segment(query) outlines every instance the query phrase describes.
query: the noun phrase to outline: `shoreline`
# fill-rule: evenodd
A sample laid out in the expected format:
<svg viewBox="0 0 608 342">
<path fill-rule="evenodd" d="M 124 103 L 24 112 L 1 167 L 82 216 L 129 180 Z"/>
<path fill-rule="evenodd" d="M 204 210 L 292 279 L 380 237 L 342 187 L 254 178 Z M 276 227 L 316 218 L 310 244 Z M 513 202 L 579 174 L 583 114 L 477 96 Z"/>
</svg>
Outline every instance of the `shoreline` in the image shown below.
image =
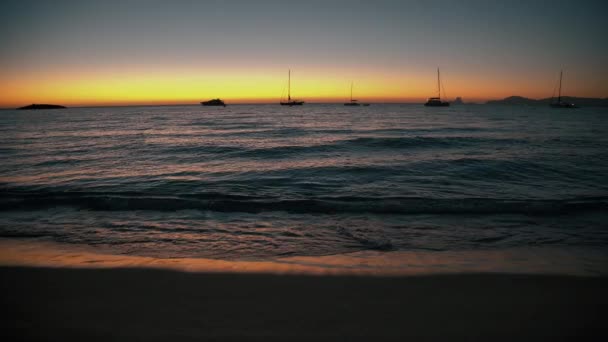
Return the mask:
<svg viewBox="0 0 608 342">
<path fill-rule="evenodd" d="M 518 248 L 487 250 L 440 251 L 384 251 L 366 250 L 343 254 L 319 256 L 294 256 L 256 260 L 233 260 L 191 257 L 187 258 L 163 258 L 147 256 L 116 254 L 110 249 L 83 245 L 63 244 L 54 242 L 13 238 L 0 238 L 0 267 L 87 268 L 137 268 L 209 273 L 259 273 L 270 274 L 360 276 L 389 276 L 393 277 L 452 274 L 521 274 L 585 276 L 589 277 L 608 276 L 608 251 L 598 250 L 538 247 L 534 248 Z"/>
</svg>

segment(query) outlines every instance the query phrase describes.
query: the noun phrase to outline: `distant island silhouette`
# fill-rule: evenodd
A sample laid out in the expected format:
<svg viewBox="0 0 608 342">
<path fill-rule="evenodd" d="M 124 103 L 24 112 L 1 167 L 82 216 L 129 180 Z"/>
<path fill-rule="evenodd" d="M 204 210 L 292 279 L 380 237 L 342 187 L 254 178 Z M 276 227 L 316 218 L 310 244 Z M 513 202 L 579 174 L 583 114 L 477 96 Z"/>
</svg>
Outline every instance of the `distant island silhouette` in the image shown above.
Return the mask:
<svg viewBox="0 0 608 342">
<path fill-rule="evenodd" d="M 27 106 L 16 108 L 19 110 L 28 110 L 47 109 L 57 109 L 66 108 L 65 106 L 50 104 L 32 104 Z"/>
<path fill-rule="evenodd" d="M 512 96 L 499 100 L 491 100 L 486 102 L 486 104 L 497 105 L 528 105 L 532 106 L 543 105 L 545 106 L 551 103 L 555 99 L 551 97 L 550 98 L 538 99 L 532 99 L 520 96 Z M 608 98 L 588 98 L 576 97 L 562 96 L 561 99 L 565 102 L 575 103 L 578 105 L 586 107 L 604 107 L 608 106 Z"/>
</svg>

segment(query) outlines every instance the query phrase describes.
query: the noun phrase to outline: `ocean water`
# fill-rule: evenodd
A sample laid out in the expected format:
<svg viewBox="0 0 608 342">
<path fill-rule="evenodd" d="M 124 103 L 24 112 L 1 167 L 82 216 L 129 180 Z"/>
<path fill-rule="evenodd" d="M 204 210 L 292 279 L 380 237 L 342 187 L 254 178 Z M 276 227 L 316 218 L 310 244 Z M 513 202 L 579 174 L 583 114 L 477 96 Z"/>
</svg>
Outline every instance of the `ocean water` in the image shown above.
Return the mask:
<svg viewBox="0 0 608 342">
<path fill-rule="evenodd" d="M 608 108 L 583 108 L 572 110 L 531 107 L 477 105 L 428 108 L 420 105 L 374 104 L 369 107 L 346 107 L 335 104 L 308 104 L 292 108 L 276 105 L 233 105 L 223 108 L 184 106 L 86 108 L 31 111 L 0 110 L 0 237 L 83 245 L 117 254 L 172 258 L 193 257 L 235 260 L 265 260 L 290 256 L 321 256 L 373 250 L 383 253 L 398 251 L 476 251 L 549 246 L 557 248 L 608 250 Z"/>
</svg>

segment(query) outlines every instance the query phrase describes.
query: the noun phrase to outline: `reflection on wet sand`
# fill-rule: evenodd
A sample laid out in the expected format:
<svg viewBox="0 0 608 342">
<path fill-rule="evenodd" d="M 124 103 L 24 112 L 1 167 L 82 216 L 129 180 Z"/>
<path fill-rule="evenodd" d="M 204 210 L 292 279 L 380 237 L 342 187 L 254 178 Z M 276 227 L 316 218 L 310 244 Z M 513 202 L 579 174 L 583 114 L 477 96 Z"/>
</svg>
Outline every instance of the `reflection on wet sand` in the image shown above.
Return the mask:
<svg viewBox="0 0 608 342">
<path fill-rule="evenodd" d="M 59 267 L 92 268 L 155 268 L 194 272 L 221 272 L 327 275 L 366 275 L 389 276 L 424 275 L 433 274 L 491 273 L 557 274 L 587 276 L 608 275 L 608 253 L 600 251 L 586 251 L 551 248 L 515 248 L 502 250 L 480 251 L 461 251 L 431 252 L 427 251 L 393 252 L 365 251 L 345 254 L 322 256 L 301 256 L 259 260 L 228 260 L 197 258 L 158 258 L 142 256 L 107 254 L 94 250 L 89 247 L 74 245 L 61 245 L 49 242 L 35 242 L 10 239 L 12 240 L 0 240 L 0 265 L 8 266 Z"/>
</svg>

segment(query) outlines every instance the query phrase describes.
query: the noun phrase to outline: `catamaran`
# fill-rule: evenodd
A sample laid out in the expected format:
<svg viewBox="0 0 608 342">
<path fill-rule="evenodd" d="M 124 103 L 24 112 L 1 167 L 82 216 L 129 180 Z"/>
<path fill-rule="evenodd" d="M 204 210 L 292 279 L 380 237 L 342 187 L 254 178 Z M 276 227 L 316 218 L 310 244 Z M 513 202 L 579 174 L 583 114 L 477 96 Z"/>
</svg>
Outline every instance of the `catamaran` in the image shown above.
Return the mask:
<svg viewBox="0 0 608 342">
<path fill-rule="evenodd" d="M 564 102 L 561 100 L 561 96 L 562 80 L 563 70 L 560 71 L 559 88 L 557 102 L 554 102 L 550 104 L 551 107 L 556 108 L 578 108 L 575 104 L 571 103 Z"/>
<path fill-rule="evenodd" d="M 293 100 L 291 99 L 290 90 L 290 70 L 288 70 L 288 97 L 287 102 L 285 102 L 281 101 L 280 104 L 283 105 L 292 106 L 297 105 L 301 105 L 305 102 L 303 101 L 297 100 Z"/>
<path fill-rule="evenodd" d="M 423 105 L 428 106 L 449 106 L 450 104 L 451 103 L 445 101 L 441 101 L 441 91 L 440 72 L 438 67 L 437 72 L 438 92 L 438 96 L 429 98 L 425 104 Z"/>
</svg>

